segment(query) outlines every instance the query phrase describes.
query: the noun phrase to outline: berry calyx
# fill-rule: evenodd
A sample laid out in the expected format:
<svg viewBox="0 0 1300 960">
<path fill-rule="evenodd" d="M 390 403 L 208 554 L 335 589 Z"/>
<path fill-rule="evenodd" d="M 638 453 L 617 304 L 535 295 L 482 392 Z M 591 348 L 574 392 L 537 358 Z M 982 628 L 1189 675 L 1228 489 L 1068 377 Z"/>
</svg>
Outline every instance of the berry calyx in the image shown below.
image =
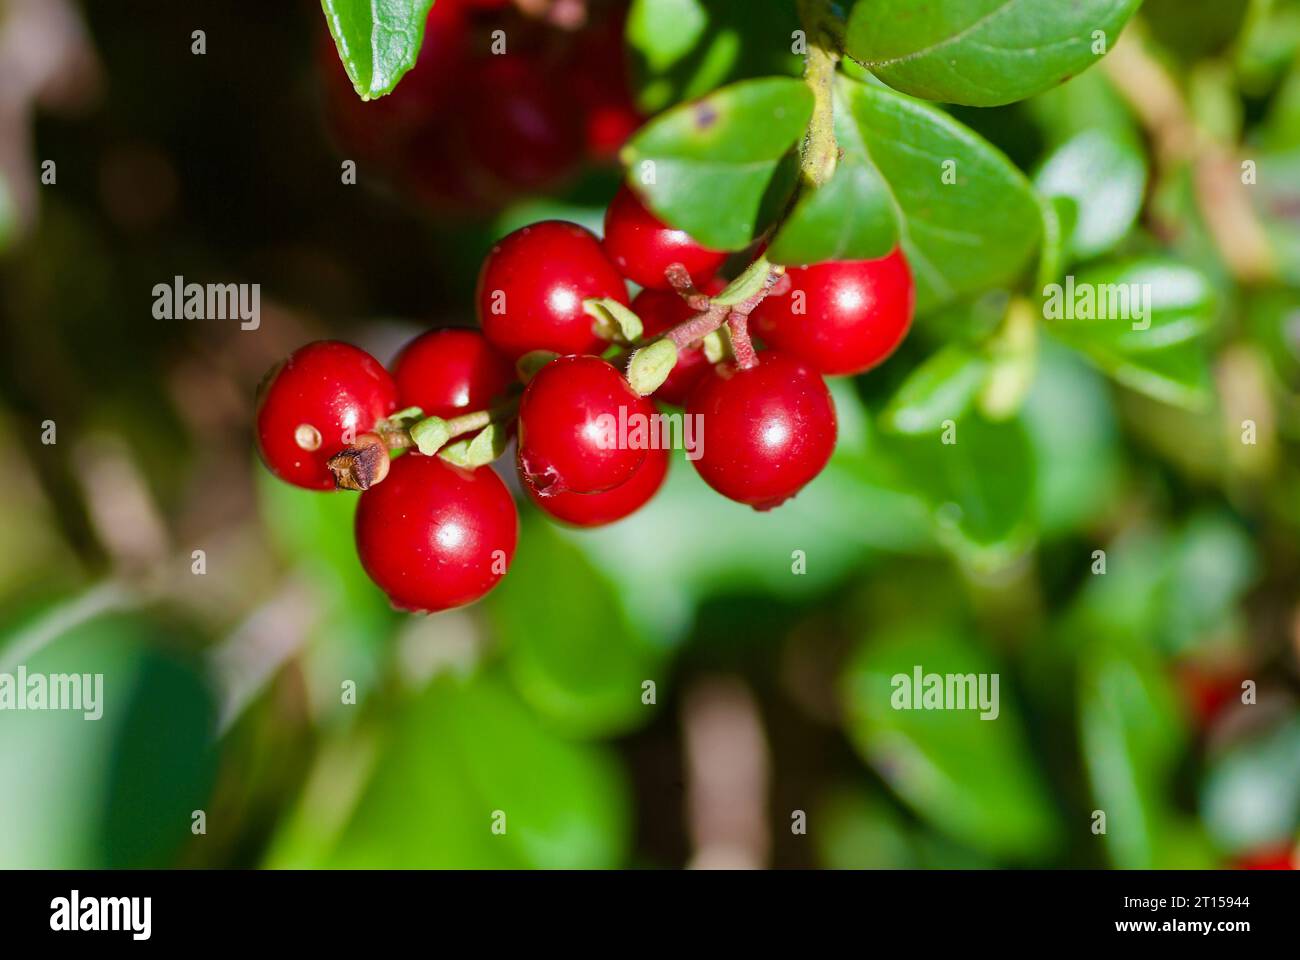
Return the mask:
<svg viewBox="0 0 1300 960">
<path fill-rule="evenodd" d="M 521 400 L 518 424 L 518 464 L 521 476 L 544 498 L 563 493 L 591 494 L 608 491 L 629 480 L 645 459 L 647 445 L 636 441 L 648 437 L 654 407 L 650 401 L 637 395 L 614 367 L 595 356 L 568 356 L 557 359 L 540 370 L 529 383 Z"/>
<path fill-rule="evenodd" d="M 823 470 L 834 449 L 838 427 L 832 398 L 819 374 L 808 363 L 775 351 L 763 351 L 756 366 L 741 370 L 735 362 L 720 363 L 699 380 L 688 399 L 687 414 L 702 417 L 703 444 L 701 456 L 692 462 L 706 483 L 724 496 L 760 510 L 770 509 L 789 499 Z"/>
<path fill-rule="evenodd" d="M 491 590 L 505 574 L 514 554 L 518 536 L 518 514 L 508 488 L 490 467 L 467 470 L 437 458 L 409 452 L 393 461 L 387 479 L 361 494 L 355 520 L 355 536 L 359 558 L 368 575 L 385 592 L 395 607 L 412 612 L 436 612 L 474 602 Z"/>
<path fill-rule="evenodd" d="M 609 258 L 622 274 L 644 288 L 666 290 L 672 286 L 666 275 L 667 268 L 676 263 L 683 265 L 694 283 L 699 286 L 713 278 L 727 258 L 727 253 L 707 249 L 684 231 L 670 227 L 653 214 L 627 185 L 622 184 L 606 211 L 604 247 Z"/>
<path fill-rule="evenodd" d="M 267 467 L 280 479 L 306 489 L 334 490 L 336 477 L 328 465 L 330 459 L 397 409 L 397 387 L 388 373 L 374 357 L 359 348 L 337 341 L 317 341 L 301 347 L 270 375 L 259 397 L 255 419 L 258 450 Z"/>
<path fill-rule="evenodd" d="M 899 346 L 909 329 L 914 311 L 915 288 L 907 260 L 899 248 L 884 258 L 862 261 L 836 261 L 789 269 L 791 294 L 766 298 L 751 316 L 752 332 L 775 349 L 803 358 L 824 375 L 857 375 L 879 364 Z"/>
<path fill-rule="evenodd" d="M 642 320 L 644 337 L 648 339 L 660 336 L 690 320 L 698 312 L 676 292 L 647 289 L 638 294 L 632 304 L 632 309 Z M 676 363 L 668 377 L 654 393 L 656 399 L 679 406 L 684 405 L 691 389 L 701 376 L 709 370 L 709 363 L 699 343 L 678 349 Z M 719 294 L 725 285 L 722 281 L 715 279 L 704 284 L 703 292 L 709 295 Z"/>
<path fill-rule="evenodd" d="M 393 372 L 401 405 L 421 408 L 426 417 L 453 418 L 464 413 L 488 407 L 517 380 L 513 364 L 492 348 L 480 331 L 469 329 L 449 328 L 430 331 L 417 337 L 405 346 L 394 363 Z"/>
<path fill-rule="evenodd" d="M 553 219 L 519 229 L 499 242 L 485 260 L 479 276 L 476 300 L 479 322 L 489 342 L 512 361 L 531 351 L 543 350 L 564 354 L 599 352 L 605 344 L 594 332 L 594 319 L 584 308 L 585 299 L 611 298 L 625 305 L 628 301 L 626 283 L 605 255 L 596 237 L 579 225 Z"/>
<path fill-rule="evenodd" d="M 647 450 L 645 459 L 628 480 L 608 491 L 591 494 L 561 493 L 543 497 L 525 477 L 523 485 L 531 499 L 544 511 L 556 520 L 576 527 L 591 528 L 607 525 L 630 516 L 650 501 L 660 489 L 666 477 L 670 458 L 667 450 L 660 448 Z"/>
</svg>

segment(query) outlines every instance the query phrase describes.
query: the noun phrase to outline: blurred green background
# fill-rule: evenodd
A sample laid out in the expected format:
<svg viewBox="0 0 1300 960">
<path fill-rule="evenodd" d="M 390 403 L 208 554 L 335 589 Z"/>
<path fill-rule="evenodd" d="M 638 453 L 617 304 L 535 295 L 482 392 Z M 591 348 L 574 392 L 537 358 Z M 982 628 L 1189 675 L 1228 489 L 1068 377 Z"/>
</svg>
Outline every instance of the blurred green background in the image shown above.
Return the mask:
<svg viewBox="0 0 1300 960">
<path fill-rule="evenodd" d="M 1008 291 L 922 317 L 899 355 L 870 376 L 834 384 L 842 437 L 831 467 L 791 503 L 764 515 L 716 497 L 682 461 L 647 510 L 606 530 L 573 533 L 548 523 L 523 499 L 520 549 L 506 583 L 476 607 L 423 619 L 396 614 L 362 573 L 351 544 L 352 494 L 316 495 L 275 483 L 256 461 L 250 433 L 254 387 L 268 367 L 306 340 L 339 336 L 389 360 L 406 338 L 430 326 L 471 322 L 476 265 L 498 235 L 554 213 L 597 226 L 619 171 L 596 167 L 559 190 L 474 219 L 420 208 L 361 164 L 357 185 L 344 185 L 325 114 L 316 4 L 0 1 L 0 308 L 4 338 L 0 423 L 6 489 L 0 499 L 0 670 L 103 672 L 105 715 L 0 712 L 0 866 L 540 867 L 1208 867 L 1295 863 L 1300 798 L 1300 3 L 1150 0 L 1108 67 L 1015 107 L 953 112 L 1008 153 L 1049 199 L 1062 239 L 1051 252 L 1083 279 L 1151 282 L 1160 323 L 1195 331 L 1170 350 L 1133 353 L 1120 337 L 1031 322 L 1028 336 L 1005 323 Z M 746 73 L 793 69 L 788 56 L 746 57 L 747 43 L 771 51 L 789 11 L 773 0 L 770 17 L 719 1 L 684 31 L 673 84 L 646 85 L 641 104 L 652 111 Z M 1204 160 L 1220 155 L 1258 164 L 1252 218 L 1268 263 L 1234 263 L 1206 201 Z M 1001 715 L 891 710 L 889 677 L 924 670 L 1000 674 Z M 178 274 L 193 282 L 260 282 L 263 323 L 155 320 L 151 289 Z M 1202 141 L 1180 155 L 1158 113 L 1122 91 L 1134 65 L 1158 64 Z M 965 441 L 940 453 L 898 428 L 952 418 Z M 191 54 L 192 30 L 205 30 L 207 54 Z"/>
</svg>

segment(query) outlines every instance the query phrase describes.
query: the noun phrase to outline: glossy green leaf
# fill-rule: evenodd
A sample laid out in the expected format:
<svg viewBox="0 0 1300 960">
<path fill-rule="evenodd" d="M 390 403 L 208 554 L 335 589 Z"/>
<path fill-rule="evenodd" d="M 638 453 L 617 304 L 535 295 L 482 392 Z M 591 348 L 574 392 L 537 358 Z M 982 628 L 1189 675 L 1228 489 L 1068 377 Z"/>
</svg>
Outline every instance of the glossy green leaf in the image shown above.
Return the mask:
<svg viewBox="0 0 1300 960">
<path fill-rule="evenodd" d="M 766 211 L 779 212 L 780 202 L 793 185 L 792 150 L 800 140 L 811 115 L 812 94 L 802 82 L 793 79 L 771 78 L 735 83 L 693 103 L 681 105 L 650 122 L 630 142 L 622 154 L 630 182 L 658 215 L 711 248 L 733 250 L 749 245 L 761 227 Z M 786 159 L 785 173 L 778 172 Z"/>
<path fill-rule="evenodd" d="M 875 174 L 850 177 L 841 188 L 832 180 L 833 197 L 850 186 L 858 192 L 852 201 L 843 198 L 844 209 L 853 210 L 854 242 L 866 244 L 854 250 L 876 254 L 892 230 L 858 218 L 891 216 L 915 277 L 918 311 L 925 312 L 959 297 L 1008 283 L 1025 268 L 1041 237 L 1041 214 L 1031 187 L 1022 174 L 995 148 L 941 111 L 883 88 L 841 77 L 836 91 L 841 123 L 852 127 L 847 149 L 862 151 Z M 808 201 L 810 212 L 788 237 L 782 248 L 788 262 L 801 263 L 826 250 L 827 238 L 810 237 L 808 228 L 828 213 L 815 198 Z"/>
<path fill-rule="evenodd" d="M 1142 0 L 884 0 L 858 0 L 849 17 L 845 45 L 847 53 L 897 90 L 926 99 L 976 106 L 994 106 L 1024 99 L 1063 82 L 1096 62 L 1116 42 L 1123 27 Z"/>
<path fill-rule="evenodd" d="M 607 868 L 620 866 L 628 840 L 627 787 L 615 762 L 602 748 L 570 742 L 556 736 L 497 679 L 484 675 L 470 680 L 440 677 L 393 721 L 375 758 L 373 777 L 363 790 L 332 853 L 319 866 L 350 868 Z"/>
<path fill-rule="evenodd" d="M 662 670 L 664 649 L 652 643 L 623 608 L 613 584 L 586 556 L 578 543 L 564 537 L 553 524 L 531 510 L 527 514 L 510 574 L 486 603 L 505 650 L 507 668 L 522 698 L 540 713 L 554 720 L 563 729 L 585 735 L 612 735 L 640 726 L 655 718 L 657 708 L 642 703 L 642 683 L 651 679 L 660 690 L 666 686 Z"/>
<path fill-rule="evenodd" d="M 916 627 L 873 638 L 859 647 L 842 679 L 849 737 L 859 752 L 917 814 L 978 851 L 1017 860 L 1034 860 L 1048 856 L 1059 841 L 1059 823 L 1027 743 L 1009 679 L 972 639 L 956 628 Z M 895 709 L 903 679 L 910 682 L 918 666 L 924 674 L 957 675 L 998 676 L 997 718 L 983 720 L 978 709 Z"/>
<path fill-rule="evenodd" d="M 767 252 L 769 259 L 776 263 L 804 264 L 838 260 L 873 259 L 887 255 L 898 243 L 899 226 L 888 185 L 870 159 L 863 131 L 854 121 L 845 101 L 847 95 L 842 88 L 837 90 L 834 123 L 836 140 L 842 154 L 831 180 L 819 188 L 805 190 L 775 236 Z"/>
<path fill-rule="evenodd" d="M 320 0 L 340 57 L 358 95 L 365 101 L 391 92 L 403 75 L 415 64 L 424 36 L 425 24 L 434 0 Z"/>
<path fill-rule="evenodd" d="M 1146 185 L 1146 163 L 1138 140 L 1098 130 L 1084 131 L 1060 147 L 1047 158 L 1035 176 L 1035 185 L 1046 197 L 1067 197 L 1073 200 L 1078 214 L 1070 239 L 1070 247 L 1080 258 L 1088 258 L 1107 251 L 1117 244 L 1133 226 L 1141 207 Z"/>
<path fill-rule="evenodd" d="M 792 34 L 798 27 L 794 4 L 786 0 L 634 0 L 629 11 L 626 32 L 638 83 L 637 100 L 643 111 L 653 114 L 683 100 L 694 99 L 730 82 L 770 74 L 794 74 L 800 67 L 800 58 L 792 52 Z"/>
<path fill-rule="evenodd" d="M 1193 268 L 1172 259 L 1142 258 L 1098 265 L 1044 289 L 1043 309 L 1047 328 L 1057 337 L 1080 352 L 1121 383 L 1161 401 L 1197 409 L 1209 404 L 1212 386 L 1204 339 L 1218 319 L 1217 295 L 1208 278 Z"/>
</svg>

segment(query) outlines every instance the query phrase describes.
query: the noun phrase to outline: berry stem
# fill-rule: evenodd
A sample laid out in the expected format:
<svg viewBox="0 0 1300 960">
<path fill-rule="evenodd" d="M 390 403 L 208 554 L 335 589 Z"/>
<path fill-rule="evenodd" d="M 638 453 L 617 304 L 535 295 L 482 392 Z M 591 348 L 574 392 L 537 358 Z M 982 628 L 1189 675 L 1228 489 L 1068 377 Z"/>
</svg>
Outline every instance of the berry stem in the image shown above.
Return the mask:
<svg viewBox="0 0 1300 960">
<path fill-rule="evenodd" d="M 759 363 L 748 330 L 748 314 L 733 309 L 728 315 L 727 322 L 731 346 L 738 368 L 744 370 L 751 369 Z"/>
<path fill-rule="evenodd" d="M 672 263 L 665 269 L 665 276 L 674 289 L 687 303 L 690 307 L 698 312 L 707 311 L 711 305 L 710 298 L 695 287 L 692 279 L 686 267 L 680 263 Z"/>
<path fill-rule="evenodd" d="M 798 0 L 798 11 L 807 39 L 808 51 L 806 56 L 804 79 L 814 95 L 813 112 L 801 151 L 801 175 L 804 182 L 815 189 L 831 179 L 837 165 L 839 152 L 834 131 L 833 91 L 835 74 L 839 58 L 838 25 L 824 0 Z"/>
</svg>

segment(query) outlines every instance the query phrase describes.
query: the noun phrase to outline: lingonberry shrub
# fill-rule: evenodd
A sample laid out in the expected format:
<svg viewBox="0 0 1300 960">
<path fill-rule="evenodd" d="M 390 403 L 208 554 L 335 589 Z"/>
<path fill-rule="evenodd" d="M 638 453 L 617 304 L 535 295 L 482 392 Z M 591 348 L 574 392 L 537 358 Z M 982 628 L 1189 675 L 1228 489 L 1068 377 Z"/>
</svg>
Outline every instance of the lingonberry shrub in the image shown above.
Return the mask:
<svg viewBox="0 0 1300 960">
<path fill-rule="evenodd" d="M 606 196 L 603 238 L 572 222 L 542 219 L 500 238 L 481 263 L 474 302 L 480 330 L 434 330 L 415 339 L 396 357 L 391 380 L 369 360 L 369 394 L 336 368 L 307 368 L 296 353 L 259 411 L 259 440 L 270 468 L 293 483 L 363 490 L 356 535 L 365 568 L 399 607 L 432 611 L 474 600 L 498 580 L 513 550 L 514 511 L 491 465 L 510 450 L 526 497 L 554 520 L 582 528 L 616 522 L 646 506 L 665 481 L 670 456 L 656 444 L 656 402 L 682 406 L 700 435 L 692 464 L 705 483 L 723 496 L 766 512 L 801 492 L 827 466 L 837 442 L 837 414 L 824 376 L 859 376 L 886 361 L 908 334 L 917 308 L 935 309 L 1024 278 L 1048 211 L 998 151 L 920 98 L 980 106 L 1010 102 L 1088 64 L 1072 44 L 1053 48 L 1046 73 L 1026 66 L 985 76 L 978 90 L 955 82 L 954 63 L 989 44 L 979 23 L 940 55 L 927 45 L 880 48 L 881 31 L 855 6 L 844 23 L 839 7 L 815 0 L 797 2 L 808 48 L 803 80 L 774 76 L 725 87 L 643 122 L 627 83 L 622 11 L 610 4 L 439 0 L 425 25 L 425 46 L 398 90 L 375 106 L 346 101 L 334 83 L 329 103 L 342 139 L 392 174 L 399 189 L 441 206 L 488 207 L 565 182 L 583 159 L 618 154 L 629 175 Z M 996 369 L 997 378 L 944 402 L 980 402 L 996 413 L 1024 401 L 1014 360 L 1026 342 L 1016 306 L 970 371 Z M 910 99 L 837 70 L 844 53 L 853 55 Z M 647 70 L 672 59 L 668 50 L 648 51 L 644 11 L 631 28 Z M 374 63 L 347 64 L 357 89 L 378 82 Z M 669 104 L 675 83 L 669 71 L 642 91 Z M 1065 254 L 1056 250 L 1039 269 L 1047 277 Z M 1117 30 L 1126 17 L 1111 10 L 1103 27 Z M 912 410 L 889 421 L 916 430 Z M 1008 30 L 1030 15 L 1007 15 Z"/>
</svg>

